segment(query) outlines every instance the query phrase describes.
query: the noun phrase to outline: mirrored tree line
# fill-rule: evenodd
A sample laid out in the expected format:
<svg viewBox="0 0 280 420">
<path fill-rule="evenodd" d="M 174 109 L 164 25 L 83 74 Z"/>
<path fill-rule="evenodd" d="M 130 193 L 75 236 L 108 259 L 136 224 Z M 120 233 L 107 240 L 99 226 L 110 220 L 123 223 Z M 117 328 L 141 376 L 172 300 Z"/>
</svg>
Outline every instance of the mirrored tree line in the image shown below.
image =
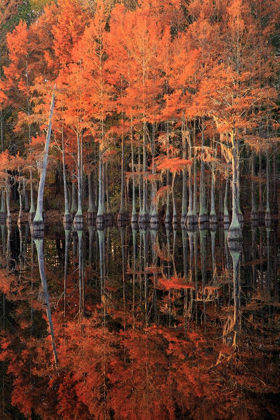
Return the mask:
<svg viewBox="0 0 280 420">
<path fill-rule="evenodd" d="M 241 251 L 227 248 L 227 230 L 133 230 L 126 228 L 99 230 L 89 226 L 88 231 L 69 231 L 46 234 L 45 239 L 31 239 L 27 224 L 19 229 L 2 227 L 1 252 L 1 322 L 2 350 L 1 354 L 2 386 L 1 410 L 7 416 L 22 412 L 28 419 L 33 413 L 45 418 L 49 416 L 70 418 L 73 414 L 82 418 L 105 418 L 110 415 L 114 418 L 177 418 L 179 413 L 196 418 L 228 418 L 232 412 L 245 418 L 261 418 L 277 415 L 277 397 L 279 390 L 278 352 L 274 341 L 278 339 L 279 293 L 277 256 L 279 247 L 276 229 L 253 227 L 251 231 L 246 231 L 245 245 Z"/>
</svg>

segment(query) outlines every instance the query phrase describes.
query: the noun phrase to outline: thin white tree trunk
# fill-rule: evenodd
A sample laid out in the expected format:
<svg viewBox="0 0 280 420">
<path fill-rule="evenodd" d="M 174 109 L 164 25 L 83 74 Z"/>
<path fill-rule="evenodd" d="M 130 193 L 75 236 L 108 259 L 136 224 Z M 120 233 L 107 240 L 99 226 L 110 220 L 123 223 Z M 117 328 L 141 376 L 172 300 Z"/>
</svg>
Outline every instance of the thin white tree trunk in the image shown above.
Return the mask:
<svg viewBox="0 0 280 420">
<path fill-rule="evenodd" d="M 206 207 L 206 203 L 205 182 L 205 172 L 204 151 L 204 128 L 205 130 L 204 123 L 204 119 L 202 119 L 202 147 L 201 151 L 202 157 L 201 156 L 200 185 L 200 205 L 199 218 L 199 222 L 200 224 L 206 222 L 208 219 L 208 215 Z"/>
<path fill-rule="evenodd" d="M 240 223 L 238 215 L 238 175 L 239 165 L 238 161 L 239 157 L 233 134 L 232 135 L 232 143 L 233 147 L 232 154 L 232 170 L 233 174 L 232 185 L 232 220 L 229 229 L 228 241 L 235 241 L 239 240 L 242 236 L 242 232 Z"/>
<path fill-rule="evenodd" d="M 63 177 L 64 197 L 64 202 L 65 206 L 64 213 L 64 218 L 65 222 L 70 222 L 71 218 L 69 208 L 68 198 L 67 185 L 66 171 L 65 158 L 65 146 L 63 128 L 62 131 L 62 159 L 63 173 Z"/>
<path fill-rule="evenodd" d="M 34 195 L 33 180 L 33 172 L 31 168 L 30 170 L 30 204 L 31 202 L 30 207 L 29 213 L 32 214 L 36 213 L 35 212 Z"/>
<path fill-rule="evenodd" d="M 78 132 L 77 134 L 77 138 L 78 156 L 78 163 L 77 167 L 78 171 L 78 207 L 74 220 L 79 221 L 79 223 L 83 221 L 81 219 L 83 215 L 82 210 L 82 167 L 81 144 L 82 138 L 81 140 L 81 136 Z"/>
<path fill-rule="evenodd" d="M 48 156 L 50 141 L 51 134 L 52 122 L 53 113 L 55 101 L 55 94 L 53 91 L 50 110 L 48 128 L 45 146 L 43 161 L 43 165 L 40 178 L 38 194 L 37 201 L 37 207 L 35 216 L 33 222 L 38 223 L 43 223 L 43 203 L 44 191 L 46 175 L 47 170 Z"/>
</svg>

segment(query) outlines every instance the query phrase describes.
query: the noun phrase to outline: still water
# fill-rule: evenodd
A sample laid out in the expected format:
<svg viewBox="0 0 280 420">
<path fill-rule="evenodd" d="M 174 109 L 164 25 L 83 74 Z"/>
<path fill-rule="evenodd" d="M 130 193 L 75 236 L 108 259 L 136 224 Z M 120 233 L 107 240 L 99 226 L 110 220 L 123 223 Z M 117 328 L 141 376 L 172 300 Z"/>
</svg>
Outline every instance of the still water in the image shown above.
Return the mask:
<svg viewBox="0 0 280 420">
<path fill-rule="evenodd" d="M 102 231 L 90 226 L 79 232 L 48 226 L 43 239 L 33 240 L 28 225 L 14 226 L 9 230 L 3 225 L 0 232 L 1 354 L 1 409 L 0 418 L 7 419 L 205 419 L 279 419 L 280 338 L 279 295 L 280 249 L 278 226 L 264 227 L 244 226 L 244 240 L 241 251 L 230 252 L 227 246 L 227 232 L 222 228 L 190 232 L 185 230 L 133 230 L 128 226 L 124 228 L 112 227 Z"/>
</svg>

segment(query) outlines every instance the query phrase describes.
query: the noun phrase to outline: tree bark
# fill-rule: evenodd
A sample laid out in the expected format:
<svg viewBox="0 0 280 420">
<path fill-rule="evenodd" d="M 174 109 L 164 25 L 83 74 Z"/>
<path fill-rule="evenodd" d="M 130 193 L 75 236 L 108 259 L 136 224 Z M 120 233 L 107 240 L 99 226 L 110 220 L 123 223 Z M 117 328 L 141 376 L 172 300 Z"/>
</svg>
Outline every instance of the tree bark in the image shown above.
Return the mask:
<svg viewBox="0 0 280 420">
<path fill-rule="evenodd" d="M 33 222 L 33 228 L 39 228 L 39 230 L 44 229 L 43 212 L 43 205 L 44 191 L 46 175 L 47 170 L 48 156 L 49 147 L 51 134 L 52 122 L 53 113 L 55 100 L 55 95 L 53 91 L 49 118 L 48 129 L 45 146 L 43 161 L 43 165 L 40 178 L 38 194 L 37 201 L 37 207 L 35 216 Z"/>
<path fill-rule="evenodd" d="M 239 241 L 242 237 L 242 232 L 240 223 L 238 215 L 238 179 L 239 163 L 239 159 L 238 152 L 234 137 L 234 134 L 232 134 L 232 144 L 233 148 L 232 153 L 232 171 L 233 175 L 232 184 L 232 220 L 229 228 L 228 241 L 233 243 L 233 247 L 235 241 Z"/>
<path fill-rule="evenodd" d="M 67 224 L 71 222 L 71 217 L 69 209 L 68 197 L 67 184 L 66 170 L 65 157 L 65 147 L 64 136 L 63 127 L 62 129 L 62 160 L 63 178 L 64 198 L 64 214 L 63 221 L 66 225 Z"/>
<path fill-rule="evenodd" d="M 202 139 L 201 158 L 200 179 L 200 203 L 199 220 L 199 224 L 201 225 L 206 222 L 208 221 L 208 213 L 206 207 L 206 203 L 205 182 L 205 172 L 204 151 L 204 132 L 205 128 L 204 123 L 204 117 L 201 122 L 202 126 Z"/>
<path fill-rule="evenodd" d="M 82 135 L 78 131 L 77 136 L 77 140 L 78 160 L 77 164 L 78 176 L 78 208 L 74 218 L 74 224 L 77 225 L 82 225 L 83 223 L 82 201 L 82 149 L 81 145 L 82 139 Z"/>
</svg>

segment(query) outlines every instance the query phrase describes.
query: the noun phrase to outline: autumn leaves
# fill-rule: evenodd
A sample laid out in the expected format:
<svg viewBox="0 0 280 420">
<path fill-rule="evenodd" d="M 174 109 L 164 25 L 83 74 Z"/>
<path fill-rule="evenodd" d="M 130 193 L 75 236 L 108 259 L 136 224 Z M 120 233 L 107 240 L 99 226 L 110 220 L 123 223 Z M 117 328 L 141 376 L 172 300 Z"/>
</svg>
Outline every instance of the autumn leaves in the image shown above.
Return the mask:
<svg viewBox="0 0 280 420">
<path fill-rule="evenodd" d="M 100 0 L 93 7 L 87 2 L 61 0 L 46 7 L 41 16 L 28 27 L 23 21 L 6 37 L 10 63 L 5 67 L 1 83 L 0 96 L 3 109 L 11 104 L 17 112 L 16 126 L 29 144 L 44 133 L 52 88 L 57 85 L 53 125 L 53 138 L 57 147 L 52 152 L 62 163 L 64 170 L 64 184 L 73 179 L 78 188 L 78 209 L 75 220 L 80 225 L 83 220 L 85 173 L 94 186 L 90 189 L 93 203 L 88 203 L 100 226 L 104 226 L 110 205 L 112 192 L 108 180 L 113 178 L 117 169 L 119 181 L 119 207 L 112 210 L 118 212 L 120 221 L 125 221 L 129 212 L 133 222 L 158 224 L 157 192 L 166 189 L 165 212 L 166 222 L 177 222 L 177 212 L 181 213 L 181 223 L 190 225 L 212 221 L 216 223 L 219 212 L 228 223 L 227 207 L 230 202 L 233 217 L 230 229 L 239 237 L 241 230 L 240 179 L 241 161 L 251 153 L 244 149 L 245 142 L 252 148 L 261 148 L 263 144 L 272 145 L 277 136 L 274 115 L 276 95 L 275 80 L 277 65 L 270 38 L 275 26 L 276 5 L 268 0 L 257 4 L 249 0 L 214 2 L 193 0 L 187 4 L 177 0 L 164 5 L 156 0 L 152 2 L 144 1 L 137 7 L 110 4 Z M 224 196 L 218 210 L 217 185 Z M 225 195 L 230 179 L 232 188 L 231 200 Z M 68 197 L 65 197 L 65 217 L 69 220 Z M 129 194 L 125 193 L 125 178 L 129 179 Z M 29 152 L 21 146 L 21 152 L 27 159 Z"/>
</svg>

